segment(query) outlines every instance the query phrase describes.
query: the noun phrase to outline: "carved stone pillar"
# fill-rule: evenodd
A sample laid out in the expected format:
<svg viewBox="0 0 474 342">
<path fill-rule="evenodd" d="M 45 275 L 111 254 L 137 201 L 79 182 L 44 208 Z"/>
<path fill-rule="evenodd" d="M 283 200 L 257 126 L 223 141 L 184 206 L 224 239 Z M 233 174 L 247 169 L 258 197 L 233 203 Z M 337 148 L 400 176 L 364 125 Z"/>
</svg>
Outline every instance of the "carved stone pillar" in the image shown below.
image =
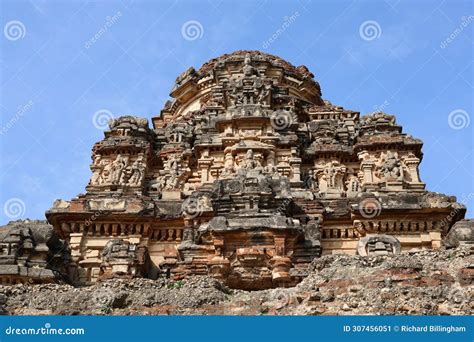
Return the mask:
<svg viewBox="0 0 474 342">
<path fill-rule="evenodd" d="M 294 182 L 300 182 L 301 180 L 301 168 L 300 170 L 301 162 L 302 162 L 301 158 L 290 158 L 289 161 L 292 171 L 292 176 L 291 181 Z"/>
<path fill-rule="evenodd" d="M 367 151 L 362 151 L 358 153 L 358 157 L 361 161 L 360 166 L 363 176 L 363 183 L 364 187 L 371 186 L 374 182 L 373 174 L 375 166 L 375 162 L 372 159 Z"/>
<path fill-rule="evenodd" d="M 276 236 L 274 237 L 275 249 L 276 255 L 280 256 L 284 256 L 286 252 L 285 241 L 286 240 L 284 236 Z"/>
<path fill-rule="evenodd" d="M 291 167 L 292 171 L 292 176 L 291 181 L 294 182 L 300 182 L 301 180 L 301 167 L 302 159 L 298 157 L 297 156 L 297 152 L 296 148 L 292 148 L 291 152 L 292 156 L 289 159 L 289 163 Z"/>
<path fill-rule="evenodd" d="M 407 166 L 409 174 L 410 174 L 411 181 L 414 183 L 421 183 L 421 181 L 419 177 L 418 167 L 419 165 L 420 159 L 414 156 L 410 156 L 405 159 L 405 165 Z"/>
<path fill-rule="evenodd" d="M 198 168 L 200 169 L 201 173 L 201 185 L 210 181 L 209 176 L 209 171 L 211 164 L 212 166 L 213 159 L 211 158 L 201 158 L 198 162 Z"/>
<path fill-rule="evenodd" d="M 77 263 L 78 262 L 82 259 L 81 247 L 83 242 L 83 237 L 84 237 L 83 233 L 71 233 L 70 235 L 70 239 L 69 243 L 71 250 L 71 254 L 73 261 Z"/>
<path fill-rule="evenodd" d="M 183 237 L 182 238 L 183 241 L 189 241 L 193 242 L 194 240 L 194 231 L 192 223 L 192 220 L 186 219 L 184 221 Z"/>
<path fill-rule="evenodd" d="M 375 163 L 372 161 L 363 161 L 361 164 L 361 170 L 363 171 L 364 179 L 364 185 L 369 185 L 373 184 L 373 170 Z"/>
</svg>

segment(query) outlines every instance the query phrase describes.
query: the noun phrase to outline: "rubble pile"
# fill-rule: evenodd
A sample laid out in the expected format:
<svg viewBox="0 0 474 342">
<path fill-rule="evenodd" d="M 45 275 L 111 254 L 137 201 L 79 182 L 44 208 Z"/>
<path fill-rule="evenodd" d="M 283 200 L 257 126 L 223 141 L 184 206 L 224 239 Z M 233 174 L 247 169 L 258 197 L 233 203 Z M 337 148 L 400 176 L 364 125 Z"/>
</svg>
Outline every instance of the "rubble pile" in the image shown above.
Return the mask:
<svg viewBox="0 0 474 342">
<path fill-rule="evenodd" d="M 64 284 L 21 284 L 0 286 L 0 307 L 3 314 L 14 315 L 156 315 L 372 315 L 472 315 L 474 311 L 474 249 L 468 245 L 454 249 L 405 253 L 394 256 L 370 256 L 328 255 L 314 260 L 308 267 L 308 276 L 296 287 L 249 291 L 230 289 L 214 278 L 207 276 L 195 276 L 179 281 L 162 278 L 156 280 L 144 279 L 112 279 L 96 283 L 91 286 L 77 288 Z"/>
</svg>

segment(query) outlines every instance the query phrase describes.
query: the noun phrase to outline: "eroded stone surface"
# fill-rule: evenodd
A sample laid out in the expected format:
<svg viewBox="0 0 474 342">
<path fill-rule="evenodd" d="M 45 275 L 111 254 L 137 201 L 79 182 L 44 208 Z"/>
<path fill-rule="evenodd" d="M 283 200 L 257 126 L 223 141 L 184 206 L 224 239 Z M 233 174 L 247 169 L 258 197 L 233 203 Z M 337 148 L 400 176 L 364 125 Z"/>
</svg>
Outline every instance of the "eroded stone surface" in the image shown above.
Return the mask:
<svg viewBox="0 0 474 342">
<path fill-rule="evenodd" d="M 449 248 L 454 248 L 465 244 L 474 246 L 474 220 L 470 219 L 470 220 L 465 219 L 458 222 L 454 225 L 446 237 L 444 241 L 444 245 Z"/>
</svg>

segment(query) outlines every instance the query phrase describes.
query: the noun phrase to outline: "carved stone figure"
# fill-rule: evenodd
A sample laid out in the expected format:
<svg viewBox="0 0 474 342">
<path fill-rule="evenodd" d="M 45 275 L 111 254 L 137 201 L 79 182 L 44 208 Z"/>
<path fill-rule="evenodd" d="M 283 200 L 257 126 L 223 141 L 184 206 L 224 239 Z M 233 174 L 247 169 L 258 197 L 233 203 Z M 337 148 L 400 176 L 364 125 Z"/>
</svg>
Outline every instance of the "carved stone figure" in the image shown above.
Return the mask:
<svg viewBox="0 0 474 342">
<path fill-rule="evenodd" d="M 248 77 L 251 76 L 258 74 L 257 70 L 251 65 L 251 55 L 247 53 L 244 59 L 243 71 L 244 75 Z"/>
<path fill-rule="evenodd" d="M 267 157 L 266 161 L 267 163 L 264 169 L 265 172 L 270 173 L 276 173 L 277 171 L 276 163 L 275 152 L 274 151 L 270 151 Z"/>
<path fill-rule="evenodd" d="M 221 174 L 221 177 L 228 177 L 233 175 L 234 173 L 234 161 L 233 157 L 231 153 L 226 153 L 225 155 L 224 168 Z"/>
<path fill-rule="evenodd" d="M 242 163 L 242 168 L 248 170 L 254 169 L 257 165 L 257 163 L 254 159 L 254 154 L 252 149 L 250 149 L 246 152 L 245 157 Z"/>
<path fill-rule="evenodd" d="M 118 184 L 123 182 L 122 174 L 124 170 L 128 165 L 128 156 L 123 156 L 120 154 L 118 154 L 115 160 L 112 162 L 110 170 L 111 172 L 108 181 L 113 184 Z"/>
<path fill-rule="evenodd" d="M 133 186 L 137 186 L 140 185 L 143 179 L 145 166 L 143 160 L 143 156 L 139 156 L 133 163 L 130 168 L 131 170 L 131 174 L 128 183 Z"/>
<path fill-rule="evenodd" d="M 180 179 L 184 172 L 180 167 L 180 157 L 176 155 L 174 155 L 169 158 L 168 163 L 168 167 L 169 173 L 166 179 L 165 189 L 168 190 L 176 189 L 179 185 Z"/>
<path fill-rule="evenodd" d="M 264 105 L 268 105 L 269 97 L 271 93 L 272 85 L 271 81 L 269 82 L 268 82 L 260 88 L 257 98 L 257 103 Z"/>
<path fill-rule="evenodd" d="M 164 176 L 160 176 L 155 179 L 155 180 L 151 182 L 150 187 L 153 190 L 155 190 L 159 192 L 162 192 L 166 185 L 166 177 Z"/>
<path fill-rule="evenodd" d="M 91 177 L 90 184 L 93 185 L 98 185 L 102 183 L 103 181 L 102 177 L 104 172 L 104 169 L 106 162 L 105 160 L 101 160 L 97 161 L 96 159 L 92 167 L 93 173 Z"/>
<path fill-rule="evenodd" d="M 101 175 L 99 179 L 99 184 L 103 184 L 109 182 L 110 182 L 112 175 L 112 162 L 111 162 L 108 160 L 104 160 L 103 162 L 104 164 Z"/>
<path fill-rule="evenodd" d="M 389 180 L 399 180 L 403 179 L 403 173 L 402 166 L 398 158 L 397 154 L 392 152 L 393 151 L 388 151 L 384 156 L 383 154 L 379 170 L 379 175 L 382 179 Z"/>
<path fill-rule="evenodd" d="M 239 90 L 240 89 L 236 87 L 234 88 L 233 88 L 229 95 L 228 94 L 230 101 L 231 105 L 234 106 L 242 105 L 244 102 L 244 97 L 243 93 Z"/>
<path fill-rule="evenodd" d="M 344 186 L 343 182 L 346 171 L 346 167 L 342 165 L 336 160 L 331 160 L 333 161 L 318 163 L 316 171 L 318 182 L 320 192 L 324 193 L 335 194 L 342 194 L 344 191 Z"/>
</svg>

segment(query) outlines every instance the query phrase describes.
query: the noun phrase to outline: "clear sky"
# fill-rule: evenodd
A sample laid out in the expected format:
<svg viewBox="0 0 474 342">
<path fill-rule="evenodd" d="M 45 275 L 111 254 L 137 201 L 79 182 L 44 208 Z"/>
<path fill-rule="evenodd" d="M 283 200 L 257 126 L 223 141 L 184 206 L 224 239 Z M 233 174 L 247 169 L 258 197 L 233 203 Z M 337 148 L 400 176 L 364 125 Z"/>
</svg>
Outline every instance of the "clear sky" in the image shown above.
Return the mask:
<svg viewBox="0 0 474 342">
<path fill-rule="evenodd" d="M 178 75 L 190 66 L 198 67 L 211 58 L 240 49 L 258 49 L 277 55 L 296 65 L 306 64 L 320 82 L 324 99 L 364 114 L 380 109 L 395 115 L 405 131 L 425 141 L 421 175 L 429 190 L 455 195 L 469 206 L 468 216 L 472 216 L 474 208 L 473 109 L 473 69 L 474 13 L 472 1 L 333 1 L 160 1 L 90 1 L 2 0 L 0 11 L 1 122 L 0 129 L 0 225 L 14 218 L 43 219 L 45 210 L 58 198 L 69 199 L 83 192 L 90 176 L 91 148 L 103 135 L 98 115 L 118 115 L 129 114 L 150 118 L 160 112 Z"/>
</svg>

